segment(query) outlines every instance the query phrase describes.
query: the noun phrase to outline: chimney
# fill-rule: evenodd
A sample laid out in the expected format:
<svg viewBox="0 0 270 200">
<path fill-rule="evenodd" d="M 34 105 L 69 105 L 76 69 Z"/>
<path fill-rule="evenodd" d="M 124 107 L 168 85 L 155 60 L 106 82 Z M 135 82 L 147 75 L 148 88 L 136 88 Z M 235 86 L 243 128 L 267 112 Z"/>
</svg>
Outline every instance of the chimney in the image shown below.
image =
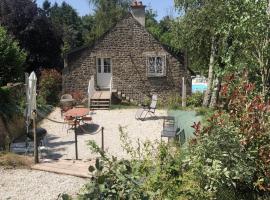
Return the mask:
<svg viewBox="0 0 270 200">
<path fill-rule="evenodd" d="M 140 1 L 134 0 L 131 6 L 131 13 L 136 20 L 143 26 L 145 27 L 145 7 L 147 7 L 143 5 L 142 1 Z"/>
</svg>

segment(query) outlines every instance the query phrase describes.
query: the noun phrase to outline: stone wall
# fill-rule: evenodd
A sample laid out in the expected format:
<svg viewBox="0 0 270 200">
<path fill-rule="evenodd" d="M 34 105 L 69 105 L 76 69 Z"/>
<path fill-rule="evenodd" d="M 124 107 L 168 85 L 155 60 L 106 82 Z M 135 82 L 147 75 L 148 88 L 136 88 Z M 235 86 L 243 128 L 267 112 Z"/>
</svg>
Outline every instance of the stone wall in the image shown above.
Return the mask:
<svg viewBox="0 0 270 200">
<path fill-rule="evenodd" d="M 73 91 L 82 91 L 85 95 L 87 91 L 88 81 L 91 75 L 96 76 L 96 59 L 100 57 L 107 57 L 112 59 L 112 69 L 113 79 L 120 79 L 128 85 L 135 89 L 148 95 L 151 93 L 156 93 L 163 99 L 173 94 L 177 94 L 181 95 L 182 77 L 186 77 L 188 81 L 187 88 L 187 94 L 191 95 L 191 78 L 190 73 L 184 66 L 184 60 L 174 56 L 158 41 L 139 24 L 130 14 L 116 25 L 116 26 L 102 37 L 93 47 L 89 47 L 79 51 L 69 54 L 67 60 L 67 66 L 63 71 L 63 93 L 69 93 Z M 166 55 L 166 76 L 162 77 L 147 77 L 146 53 L 162 54 Z M 114 80 L 114 88 L 116 82 Z"/>
</svg>

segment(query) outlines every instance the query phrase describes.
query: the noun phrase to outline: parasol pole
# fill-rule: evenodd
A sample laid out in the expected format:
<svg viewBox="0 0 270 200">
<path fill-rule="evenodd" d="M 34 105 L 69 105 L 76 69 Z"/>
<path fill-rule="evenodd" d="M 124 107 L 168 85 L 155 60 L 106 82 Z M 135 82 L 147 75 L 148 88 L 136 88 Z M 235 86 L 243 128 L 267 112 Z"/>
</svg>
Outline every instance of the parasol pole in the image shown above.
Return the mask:
<svg viewBox="0 0 270 200">
<path fill-rule="evenodd" d="M 36 88 L 37 78 L 34 72 L 32 72 L 29 77 L 28 89 L 29 93 L 28 110 L 28 116 L 31 120 L 32 118 L 33 127 L 34 145 L 34 160 L 35 164 L 39 162 L 38 155 L 38 143 L 36 129 Z"/>
</svg>

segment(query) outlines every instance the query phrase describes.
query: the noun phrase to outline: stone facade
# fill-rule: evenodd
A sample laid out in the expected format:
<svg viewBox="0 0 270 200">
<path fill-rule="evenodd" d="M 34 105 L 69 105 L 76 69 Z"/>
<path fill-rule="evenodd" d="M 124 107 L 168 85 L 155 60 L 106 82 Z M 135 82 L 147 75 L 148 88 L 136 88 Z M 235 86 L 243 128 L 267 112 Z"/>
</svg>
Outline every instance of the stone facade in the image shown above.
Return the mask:
<svg viewBox="0 0 270 200">
<path fill-rule="evenodd" d="M 116 88 L 119 79 L 128 86 L 147 95 L 153 93 L 157 93 L 161 99 L 169 96 L 172 94 L 177 94 L 181 95 L 182 77 L 186 77 L 187 83 L 187 95 L 191 95 L 191 72 L 184 66 L 184 57 L 174 55 L 148 32 L 146 30 L 131 14 L 129 14 L 119 22 L 110 30 L 106 33 L 91 47 L 85 47 L 70 53 L 67 55 L 66 60 L 65 67 L 63 71 L 63 93 L 69 93 L 75 91 L 80 91 L 86 94 L 90 76 L 94 75 L 96 80 L 97 68 L 97 58 L 101 57 L 110 58 L 112 59 L 112 65 L 113 87 Z M 148 77 L 147 74 L 146 54 L 159 54 L 166 55 L 166 76 L 160 77 Z"/>
</svg>

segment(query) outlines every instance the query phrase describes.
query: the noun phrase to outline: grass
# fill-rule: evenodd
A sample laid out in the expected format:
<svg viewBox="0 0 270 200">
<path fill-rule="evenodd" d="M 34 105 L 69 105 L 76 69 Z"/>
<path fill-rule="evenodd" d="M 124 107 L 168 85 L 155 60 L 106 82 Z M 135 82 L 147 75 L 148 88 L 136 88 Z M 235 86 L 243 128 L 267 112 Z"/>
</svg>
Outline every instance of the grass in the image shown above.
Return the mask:
<svg viewBox="0 0 270 200">
<path fill-rule="evenodd" d="M 7 152 L 0 152 L 0 167 L 9 168 L 30 168 L 30 167 L 33 163 L 32 159 L 30 157 L 19 155 L 13 153 Z"/>
<path fill-rule="evenodd" d="M 122 103 L 120 104 L 112 104 L 110 108 L 110 109 L 114 110 L 121 109 L 134 109 L 140 107 L 138 106 L 126 103 Z"/>
</svg>

